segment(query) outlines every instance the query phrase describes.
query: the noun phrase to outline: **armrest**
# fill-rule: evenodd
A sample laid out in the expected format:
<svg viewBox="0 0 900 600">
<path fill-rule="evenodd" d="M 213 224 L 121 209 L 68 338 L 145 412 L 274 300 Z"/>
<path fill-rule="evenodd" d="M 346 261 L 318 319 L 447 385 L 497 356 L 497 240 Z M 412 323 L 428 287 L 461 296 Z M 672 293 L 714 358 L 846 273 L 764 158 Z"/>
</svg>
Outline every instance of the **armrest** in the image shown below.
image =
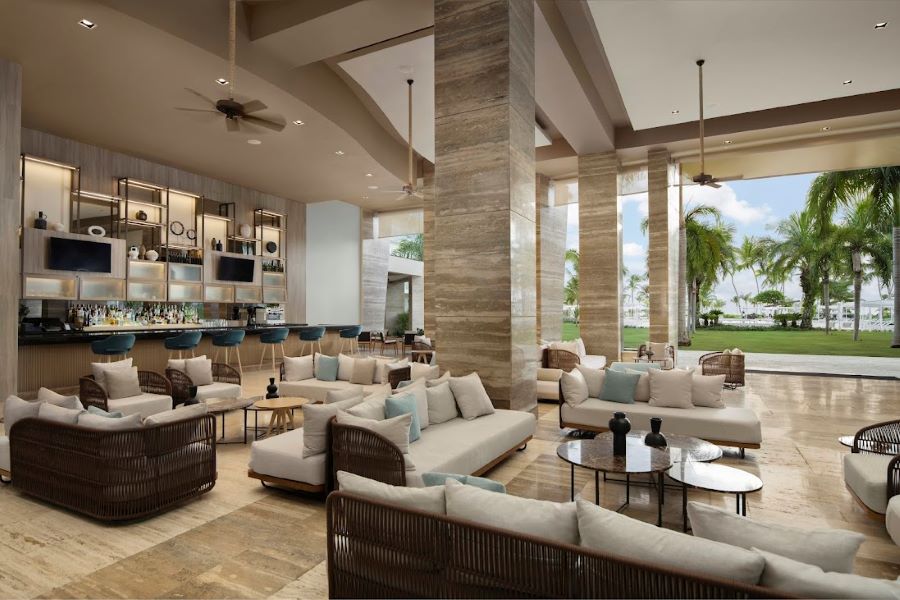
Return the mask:
<svg viewBox="0 0 900 600">
<path fill-rule="evenodd" d="M 392 369 L 388 369 L 388 382 L 392 389 L 396 389 L 397 385 L 402 381 L 406 381 L 411 379 L 411 367 L 407 366 L 407 367 Z"/>
<path fill-rule="evenodd" d="M 540 381 L 559 381 L 561 378 L 563 372 L 562 369 L 550 368 L 539 367 L 537 370 L 537 379 Z"/>
<path fill-rule="evenodd" d="M 167 368 L 165 373 L 170 382 L 172 391 L 173 405 L 175 405 L 186 402 L 190 397 L 189 388 L 194 385 L 190 377 L 185 373 L 179 370 Z"/>
<path fill-rule="evenodd" d="M 239 371 L 230 365 L 222 363 L 212 363 L 212 370 L 213 380 L 217 382 L 231 383 L 239 385 L 241 384 L 241 375 Z M 282 369 L 284 368 L 282 363 Z"/>
<path fill-rule="evenodd" d="M 139 384 L 142 391 L 147 393 L 172 396 L 172 385 L 166 377 L 158 373 L 150 371 L 138 371 Z"/>
<path fill-rule="evenodd" d="M 94 406 L 105 411 L 108 411 L 108 398 L 104 388 L 97 383 L 92 376 L 88 376 L 79 378 L 79 398 L 82 404 L 86 408 L 89 406 Z"/>
<path fill-rule="evenodd" d="M 333 417 L 329 423 L 331 446 L 330 459 L 332 480 L 336 483 L 336 475 L 338 471 L 344 471 L 392 485 L 406 486 L 406 464 L 402 454 L 398 447 L 383 436 L 365 428 L 338 423 Z"/>
<path fill-rule="evenodd" d="M 887 476 L 887 500 L 889 501 L 894 496 L 900 494 L 900 455 L 894 457 L 888 465 Z"/>
<path fill-rule="evenodd" d="M 871 447 L 873 442 L 880 442 L 900 446 L 900 420 L 892 420 L 871 425 L 862 428 L 855 434 L 853 444 L 851 451 L 856 454 L 861 451 L 860 445 L 865 452 L 865 447 Z"/>
</svg>

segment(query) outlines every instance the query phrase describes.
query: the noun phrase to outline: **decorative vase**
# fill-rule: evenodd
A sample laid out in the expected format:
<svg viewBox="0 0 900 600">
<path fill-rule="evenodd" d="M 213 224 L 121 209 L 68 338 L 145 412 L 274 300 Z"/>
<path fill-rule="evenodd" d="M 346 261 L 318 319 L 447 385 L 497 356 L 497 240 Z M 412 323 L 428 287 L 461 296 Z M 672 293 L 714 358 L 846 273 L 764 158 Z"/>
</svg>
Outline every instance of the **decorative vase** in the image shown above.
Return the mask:
<svg viewBox="0 0 900 600">
<path fill-rule="evenodd" d="M 146 251 L 145 256 L 146 259 L 150 261 L 156 261 L 159 257 L 159 255 L 157 251 L 151 249 L 151 250 Z"/>
<path fill-rule="evenodd" d="M 664 448 L 668 445 L 665 437 L 660 432 L 662 420 L 660 417 L 653 417 L 650 419 L 651 427 L 651 432 L 647 433 L 644 439 L 645 445 L 655 447 Z"/>
<path fill-rule="evenodd" d="M 220 240 L 216 242 L 215 250 L 221 252 L 225 249 L 221 240 Z"/>
<path fill-rule="evenodd" d="M 613 434 L 613 454 L 616 456 L 622 456 L 626 455 L 626 451 L 627 443 L 626 438 L 627 434 L 631 429 L 631 424 L 624 412 L 615 412 L 613 417 L 608 424 L 609 429 Z"/>
<path fill-rule="evenodd" d="M 37 216 L 34 221 L 34 228 L 39 229 L 46 230 L 48 223 L 45 214 L 40 210 Z"/>
<path fill-rule="evenodd" d="M 50 230 L 58 232 L 65 232 L 66 228 L 64 227 L 66 226 L 59 222 L 54 222 L 49 225 Z"/>
<path fill-rule="evenodd" d="M 145 211 L 141 210 L 139 210 L 136 214 L 136 219 L 140 221 L 147 221 L 148 219 L 148 215 Z"/>
<path fill-rule="evenodd" d="M 252 227 L 248 224 L 245 223 L 240 225 L 239 230 L 241 236 L 245 238 L 250 238 L 252 234 Z"/>
<path fill-rule="evenodd" d="M 275 383 L 275 378 L 270 376 L 269 380 L 269 384 L 266 388 L 267 393 L 266 394 L 266 399 L 278 398 L 278 388 Z"/>
<path fill-rule="evenodd" d="M 139 255 L 139 250 L 137 246 L 131 246 L 128 253 L 129 257 L 133 260 L 134 260 L 138 259 Z"/>
<path fill-rule="evenodd" d="M 196 397 L 198 387 L 193 385 L 188 387 L 188 398 L 184 401 L 185 406 L 197 404 L 200 402 Z"/>
</svg>

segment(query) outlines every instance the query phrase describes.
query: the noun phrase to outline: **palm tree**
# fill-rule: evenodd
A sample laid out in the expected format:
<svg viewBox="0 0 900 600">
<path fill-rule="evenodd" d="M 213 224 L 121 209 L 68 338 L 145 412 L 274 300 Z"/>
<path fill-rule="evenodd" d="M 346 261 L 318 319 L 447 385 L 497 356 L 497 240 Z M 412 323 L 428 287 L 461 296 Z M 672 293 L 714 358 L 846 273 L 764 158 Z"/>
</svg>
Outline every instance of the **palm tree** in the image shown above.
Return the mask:
<svg viewBox="0 0 900 600">
<path fill-rule="evenodd" d="M 424 234 L 417 234 L 405 238 L 400 241 L 392 252 L 392 255 L 399 257 L 420 261 L 424 260 L 423 256 L 424 252 Z"/>
<path fill-rule="evenodd" d="M 808 209 L 791 215 L 777 225 L 776 232 L 780 235 L 780 239 L 773 241 L 771 246 L 772 266 L 772 274 L 785 280 L 795 272 L 799 272 L 799 281 L 802 294 L 800 328 L 811 328 L 816 295 L 813 279 L 813 271 L 820 240 L 816 229 L 812 211 Z"/>
<path fill-rule="evenodd" d="M 580 255 L 578 249 L 566 249 L 565 256 L 565 260 L 567 272 L 569 276 L 564 289 L 564 298 L 565 304 L 572 305 L 578 305 L 579 283 L 579 275 Z"/>
<path fill-rule="evenodd" d="M 698 310 L 702 294 L 712 288 L 718 278 L 722 265 L 726 263 L 731 253 L 731 243 L 734 231 L 734 226 L 723 224 L 719 210 L 711 206 L 697 205 L 687 210 L 685 214 L 686 256 L 686 270 L 689 289 L 688 306 L 691 330 L 695 329 L 698 322 Z M 707 222 L 709 218 L 713 219 L 713 223 Z"/>
<path fill-rule="evenodd" d="M 645 278 L 644 276 L 637 274 L 633 273 L 628 276 L 626 283 L 626 287 L 629 293 L 630 300 L 633 307 L 635 301 L 635 293 Z"/>
<path fill-rule="evenodd" d="M 877 240 L 879 232 L 873 218 L 876 214 L 872 207 L 871 198 L 857 203 L 851 212 L 847 214 L 842 224 L 837 230 L 835 235 L 845 257 L 849 259 L 849 267 L 853 274 L 854 327 L 853 334 L 853 341 L 859 341 L 859 327 L 861 303 L 861 289 L 863 281 L 864 257 L 870 257 L 877 252 Z"/>
<path fill-rule="evenodd" d="M 812 279 L 821 283 L 821 292 L 824 309 L 825 325 L 825 335 L 830 334 L 831 326 L 831 313 L 830 309 L 832 296 L 832 279 L 835 274 L 840 274 L 842 265 L 840 260 L 841 244 L 833 225 L 821 228 L 819 246 L 812 262 Z"/>
<path fill-rule="evenodd" d="M 766 266 L 766 247 L 764 242 L 755 236 L 745 236 L 741 244 L 736 250 L 739 263 L 741 269 L 749 269 L 754 277 L 756 288 L 756 293 L 760 293 L 759 279 L 759 275 L 765 272 Z"/>
</svg>

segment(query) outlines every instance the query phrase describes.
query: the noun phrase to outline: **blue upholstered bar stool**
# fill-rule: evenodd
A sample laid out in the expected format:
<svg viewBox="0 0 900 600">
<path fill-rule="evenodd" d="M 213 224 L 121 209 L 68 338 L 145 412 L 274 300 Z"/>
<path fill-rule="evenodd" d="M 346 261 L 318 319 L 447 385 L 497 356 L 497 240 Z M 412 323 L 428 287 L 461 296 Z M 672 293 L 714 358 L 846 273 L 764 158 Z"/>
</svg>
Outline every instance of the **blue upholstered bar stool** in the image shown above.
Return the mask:
<svg viewBox="0 0 900 600">
<path fill-rule="evenodd" d="M 300 356 L 304 356 L 304 350 L 307 343 L 309 344 L 310 354 L 314 353 L 314 350 L 317 346 L 319 354 L 323 351 L 321 349 L 320 340 L 324 337 L 326 329 L 325 326 L 316 326 L 314 327 L 308 327 L 300 330 L 299 336 L 301 341 Z"/>
<path fill-rule="evenodd" d="M 92 353 L 106 357 L 106 362 L 110 362 L 113 356 L 121 356 L 125 357 L 132 349 L 136 340 L 135 334 L 115 334 L 91 343 Z"/>
<path fill-rule="evenodd" d="M 355 326 L 349 328 L 343 329 L 339 331 L 341 342 L 340 352 L 343 353 L 345 344 L 349 344 L 349 349 L 351 354 L 359 351 L 358 342 L 358 337 L 362 331 L 362 326 Z"/>
<path fill-rule="evenodd" d="M 265 331 L 260 334 L 259 341 L 263 346 L 259 367 L 261 369 L 262 364 L 266 354 L 267 349 L 271 347 L 271 360 L 273 373 L 275 373 L 276 345 L 281 346 L 282 356 L 284 360 L 285 354 L 283 342 L 287 339 L 290 331 L 286 328 L 277 328 Z"/>
<path fill-rule="evenodd" d="M 182 358 L 182 352 L 190 351 L 193 358 L 195 355 L 195 349 L 201 340 L 202 334 L 200 331 L 187 331 L 164 340 L 164 346 L 169 352 L 169 358 L 172 358 L 173 353 L 177 351 L 179 360 Z"/>
<path fill-rule="evenodd" d="M 243 375 L 239 349 L 240 345 L 244 339 L 245 335 L 245 331 L 241 329 L 234 330 L 229 330 L 213 336 L 212 341 L 213 346 L 216 347 L 216 353 L 213 362 L 218 362 L 219 348 L 225 348 L 225 364 L 229 364 L 229 349 L 233 347 L 237 358 L 238 370 Z"/>
</svg>

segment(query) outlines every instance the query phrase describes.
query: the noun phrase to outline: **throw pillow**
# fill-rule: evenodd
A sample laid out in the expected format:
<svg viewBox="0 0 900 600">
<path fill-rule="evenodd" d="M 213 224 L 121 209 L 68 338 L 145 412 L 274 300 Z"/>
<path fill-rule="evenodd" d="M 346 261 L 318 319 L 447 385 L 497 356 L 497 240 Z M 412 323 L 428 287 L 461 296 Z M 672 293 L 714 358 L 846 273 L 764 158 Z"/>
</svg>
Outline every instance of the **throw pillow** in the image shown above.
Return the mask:
<svg viewBox="0 0 900 600">
<path fill-rule="evenodd" d="M 161 412 L 147 417 L 143 422 L 144 426 L 158 425 L 182 421 L 198 417 L 207 414 L 207 407 L 205 403 L 201 402 L 193 405 L 183 405 L 171 410 Z"/>
<path fill-rule="evenodd" d="M 722 395 L 726 374 L 705 376 L 698 373 L 693 373 L 692 380 L 692 402 L 694 406 L 717 408 L 726 408 L 722 399 Z"/>
<path fill-rule="evenodd" d="M 440 385 L 445 382 L 449 382 L 451 376 L 450 371 L 446 371 L 443 375 L 434 379 L 426 380 L 426 387 L 432 387 Z"/>
<path fill-rule="evenodd" d="M 692 408 L 693 372 L 686 370 L 666 370 L 652 369 L 648 371 L 650 386 L 650 396 L 649 405 L 656 407 L 687 408 Z"/>
<path fill-rule="evenodd" d="M 584 376 L 579 369 L 574 369 L 569 372 L 562 372 L 560 382 L 563 398 L 567 404 L 574 407 L 579 405 L 588 399 L 589 395 L 589 388 Z"/>
<path fill-rule="evenodd" d="M 453 474 L 437 472 L 428 472 L 422 474 L 422 479 L 425 486 L 445 486 L 447 479 L 452 479 L 466 485 L 471 485 L 488 491 L 506 494 L 506 488 L 502 483 L 486 478 L 471 475 Z"/>
<path fill-rule="evenodd" d="M 380 401 L 382 404 L 388 396 L 392 395 L 393 391 L 388 384 L 383 384 L 363 396 L 365 401 Z"/>
<path fill-rule="evenodd" d="M 838 529 L 804 529 L 786 525 L 765 523 L 738 515 L 732 512 L 697 502 L 690 501 L 687 510 L 695 536 L 747 549 L 755 548 L 807 564 L 819 566 L 823 571 L 853 573 L 854 559 L 865 538 L 861 533 Z"/>
<path fill-rule="evenodd" d="M 605 376 L 599 399 L 609 401 L 620 403 L 631 404 L 635 403 L 635 394 L 638 383 L 640 379 L 640 375 L 635 373 L 612 371 L 608 371 Z"/>
<path fill-rule="evenodd" d="M 143 393 L 140 386 L 137 367 L 124 368 L 114 369 L 106 372 L 105 376 L 107 395 L 110 400 L 139 396 Z"/>
<path fill-rule="evenodd" d="M 387 379 L 382 377 L 385 371 L 388 364 L 396 361 L 396 359 L 390 358 L 383 358 L 375 357 L 376 363 L 376 367 L 375 372 L 373 378 L 373 383 L 387 383 Z"/>
<path fill-rule="evenodd" d="M 407 413 L 396 417 L 379 421 L 362 418 L 351 415 L 343 410 L 339 410 L 337 414 L 337 422 L 370 430 L 381 435 L 394 444 L 404 456 L 406 470 L 414 470 L 415 466 L 409 456 L 409 433 L 412 421 L 412 414 Z"/>
<path fill-rule="evenodd" d="M 361 399 L 355 398 L 330 404 L 306 404 L 302 405 L 303 421 L 303 441 L 304 445 L 302 454 L 304 458 L 326 452 L 327 447 L 327 427 L 331 418 L 336 416 L 339 410 L 346 410 L 360 403 Z"/>
<path fill-rule="evenodd" d="M 413 381 L 421 379 L 431 380 L 439 378 L 439 367 L 417 362 L 410 364 L 411 374 L 411 378 Z"/>
<path fill-rule="evenodd" d="M 355 364 L 355 359 L 342 353 L 338 355 L 338 363 L 337 380 L 346 381 L 350 381 L 351 379 Z"/>
<path fill-rule="evenodd" d="M 123 418 L 123 413 L 119 411 L 108 412 L 93 405 L 87 407 L 87 412 L 93 415 L 108 418 Z"/>
<path fill-rule="evenodd" d="M 421 430 L 417 411 L 415 395 L 409 394 L 402 394 L 388 397 L 385 402 L 385 407 L 384 411 L 385 419 L 389 419 L 407 414 L 411 415 L 411 422 L 409 430 L 409 442 L 415 442 L 421 435 Z"/>
<path fill-rule="evenodd" d="M 626 369 L 625 372 L 640 375 L 639 379 L 635 389 L 634 398 L 635 402 L 649 402 L 650 396 L 650 386 L 649 375 L 647 371 L 639 371 L 630 369 Z"/>
<path fill-rule="evenodd" d="M 195 386 L 201 386 L 213 384 L 212 365 L 212 360 L 205 357 L 206 355 L 185 360 L 185 370 L 187 375 Z"/>
<path fill-rule="evenodd" d="M 339 361 L 338 357 L 333 357 L 321 354 L 316 354 L 314 361 L 315 378 L 321 381 L 336 381 L 339 367 Z"/>
<path fill-rule="evenodd" d="M 661 361 L 669 357 L 668 352 L 669 344 L 665 343 L 653 342 L 648 342 L 648 348 L 653 354 L 652 359 L 655 361 Z"/>
<path fill-rule="evenodd" d="M 338 471 L 337 476 L 339 486 L 342 491 L 353 493 L 370 499 L 395 505 L 406 508 L 416 509 L 439 514 L 446 514 L 445 503 L 445 492 L 444 487 L 425 487 L 419 488 L 399 486 L 394 486 L 343 471 Z"/>
<path fill-rule="evenodd" d="M 40 402 L 45 402 L 66 408 L 75 409 L 82 409 L 84 408 L 77 395 L 66 396 L 44 387 L 41 387 L 38 392 L 37 399 Z"/>
<path fill-rule="evenodd" d="M 577 499 L 578 530 L 580 534 L 582 546 L 621 557 L 648 563 L 661 567 L 699 573 L 727 580 L 750 584 L 757 584 L 766 562 L 753 552 L 740 548 L 662 528 L 600 507 L 581 499 Z"/>
<path fill-rule="evenodd" d="M 345 411 L 354 416 L 362 418 L 381 421 L 385 419 L 385 402 L 386 398 L 378 400 L 366 400 L 347 409 Z"/>
<path fill-rule="evenodd" d="M 14 424 L 22 419 L 38 417 L 39 410 L 42 403 L 24 400 L 14 395 L 9 395 L 5 402 L 3 415 L 4 419 L 4 427 L 5 435 L 9 436 L 11 430 Z"/>
<path fill-rule="evenodd" d="M 117 418 L 112 418 L 87 412 L 83 412 L 78 417 L 77 424 L 83 427 L 100 430 L 120 430 L 140 428 L 142 425 L 141 419 L 139 414 L 132 414 L 127 417 Z"/>
<path fill-rule="evenodd" d="M 807 564 L 758 549 L 753 550 L 765 560 L 765 567 L 760 584 L 796 597 L 811 598 L 900 598 L 900 582 L 867 577 L 851 574 L 832 572 L 825 572 L 818 566 Z"/>
<path fill-rule="evenodd" d="M 574 342 L 576 346 L 577 353 L 580 358 L 587 356 L 586 348 L 582 338 L 578 337 Z"/>
<path fill-rule="evenodd" d="M 429 423 L 434 424 L 446 422 L 458 417 L 459 414 L 456 402 L 450 387 L 449 381 L 441 384 L 426 388 Z"/>
<path fill-rule="evenodd" d="M 185 359 L 168 359 L 166 368 L 179 371 L 183 373 L 185 372 Z"/>
<path fill-rule="evenodd" d="M 447 479 L 445 488 L 447 512 L 448 516 L 464 519 L 507 530 L 570 544 L 579 544 L 578 522 L 574 502 L 561 503 L 499 494 L 472 486 L 464 485 L 453 479 Z"/>
<path fill-rule="evenodd" d="M 375 358 L 360 358 L 354 360 L 353 370 L 349 381 L 354 384 L 369 385 L 373 384 L 374 380 L 374 375 L 377 364 Z"/>
<path fill-rule="evenodd" d="M 92 374 L 96 383 L 105 390 L 105 373 L 113 369 L 124 368 L 132 368 L 132 358 L 128 358 L 123 360 L 106 363 L 91 363 Z"/>
<path fill-rule="evenodd" d="M 588 392 L 588 396 L 594 398 L 599 398 L 602 388 L 605 376 L 605 370 L 588 367 L 584 365 L 579 364 L 575 367 L 583 375 L 587 385 Z"/>
<path fill-rule="evenodd" d="M 41 403 L 38 412 L 38 418 L 44 420 L 70 424 L 76 424 L 79 416 L 84 411 L 81 409 L 69 409 L 46 403 Z"/>
<path fill-rule="evenodd" d="M 356 399 L 363 400 L 364 394 L 363 388 L 359 386 L 353 386 L 346 389 L 336 390 L 329 390 L 326 394 L 324 402 L 326 404 L 330 404 L 350 399 Z"/>
<path fill-rule="evenodd" d="M 300 381 L 314 378 L 313 355 L 297 357 L 284 357 L 284 381 Z"/>
<path fill-rule="evenodd" d="M 410 383 L 402 389 L 402 393 L 413 395 L 415 399 L 419 423 L 421 430 L 425 429 L 430 425 L 428 401 L 426 380 L 420 379 Z"/>
<path fill-rule="evenodd" d="M 463 377 L 451 377 L 449 382 L 452 392 L 463 418 L 471 420 L 477 417 L 494 413 L 494 407 L 476 371 Z"/>
</svg>

